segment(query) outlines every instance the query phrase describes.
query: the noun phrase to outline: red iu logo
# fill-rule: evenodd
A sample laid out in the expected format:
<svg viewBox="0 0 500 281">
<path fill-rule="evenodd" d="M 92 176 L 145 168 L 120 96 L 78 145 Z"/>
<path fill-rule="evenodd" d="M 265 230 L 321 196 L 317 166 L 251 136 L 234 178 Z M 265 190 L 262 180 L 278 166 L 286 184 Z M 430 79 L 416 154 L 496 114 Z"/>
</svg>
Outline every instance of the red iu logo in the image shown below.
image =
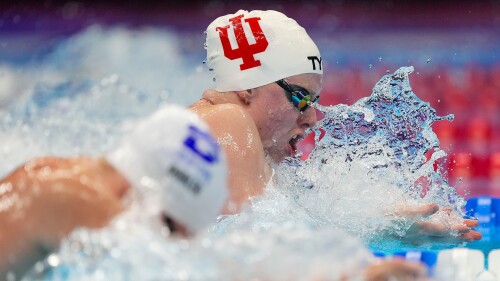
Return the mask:
<svg viewBox="0 0 500 281">
<path fill-rule="evenodd" d="M 217 27 L 216 29 L 219 33 L 225 57 L 231 60 L 240 58 L 244 61 L 240 66 L 241 71 L 262 65 L 260 61 L 255 59 L 254 55 L 265 51 L 268 46 L 268 42 L 258 22 L 261 18 L 257 17 L 245 19 L 245 20 L 249 25 L 255 40 L 255 44 L 249 44 L 244 31 L 242 23 L 243 14 L 229 20 L 233 26 L 234 32 L 238 46 L 236 49 L 232 49 L 229 40 L 228 33 L 229 25 L 222 27 Z"/>
</svg>

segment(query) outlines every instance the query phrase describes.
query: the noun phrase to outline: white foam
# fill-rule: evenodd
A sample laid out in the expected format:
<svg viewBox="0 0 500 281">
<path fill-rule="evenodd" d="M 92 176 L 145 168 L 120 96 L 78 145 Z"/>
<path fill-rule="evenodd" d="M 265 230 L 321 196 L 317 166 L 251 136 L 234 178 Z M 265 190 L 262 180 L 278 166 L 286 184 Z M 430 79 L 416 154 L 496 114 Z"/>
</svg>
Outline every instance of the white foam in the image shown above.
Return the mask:
<svg viewBox="0 0 500 281">
<path fill-rule="evenodd" d="M 4 175 L 23 162 L 33 157 L 44 155 L 56 155 L 63 156 L 79 154 L 100 154 L 114 145 L 115 140 L 120 134 L 120 126 L 150 113 L 166 102 L 187 105 L 199 98 L 204 90 L 210 85 L 210 76 L 198 67 L 202 65 L 201 58 L 198 65 L 188 64 L 182 51 L 185 47 L 180 44 L 178 35 L 167 30 L 146 27 L 133 30 L 123 27 L 106 28 L 99 26 L 93 26 L 63 41 L 53 48 L 53 51 L 35 63 L 27 65 L 0 65 L 0 124 L 0 146 L 3 160 L 0 164 L 0 175 Z"/>
</svg>

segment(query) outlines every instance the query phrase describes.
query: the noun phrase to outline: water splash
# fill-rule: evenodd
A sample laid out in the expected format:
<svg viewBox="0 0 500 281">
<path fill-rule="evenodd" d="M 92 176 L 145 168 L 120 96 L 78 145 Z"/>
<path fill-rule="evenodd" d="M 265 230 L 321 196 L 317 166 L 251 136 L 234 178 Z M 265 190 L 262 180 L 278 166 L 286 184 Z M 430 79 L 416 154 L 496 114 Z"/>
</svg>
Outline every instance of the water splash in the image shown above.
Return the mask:
<svg viewBox="0 0 500 281">
<path fill-rule="evenodd" d="M 5 160 L 0 162 L 0 175 L 4 175 L 28 159 L 45 155 L 72 156 L 79 154 L 97 155 L 113 147 L 123 128 L 132 125 L 127 121 L 150 114 L 166 101 L 184 106 L 193 103 L 211 83 L 209 76 L 188 66 L 200 63 L 192 57 L 181 55 L 186 49 L 179 44 L 180 37 L 176 34 L 164 29 L 140 27 L 134 29 L 122 27 L 106 27 L 95 25 L 62 40 L 55 42 L 51 52 L 37 56 L 25 65 L 10 65 L 0 61 L 0 157 Z"/>
<path fill-rule="evenodd" d="M 413 71 L 413 67 L 399 68 L 394 74 L 384 76 L 375 86 L 371 96 L 360 100 L 350 107 L 343 105 L 328 107 L 319 107 L 327 116 L 318 123 L 318 127 L 326 131 L 326 135 L 318 144 L 318 151 L 327 148 L 354 147 L 352 152 L 355 153 L 361 149 L 356 147 L 365 147 L 366 153 L 375 153 L 373 148 L 366 147 L 367 143 L 376 138 L 386 146 L 392 149 L 394 154 L 390 156 L 394 165 L 407 166 L 412 170 L 418 169 L 426 160 L 425 153 L 430 150 L 439 148 L 439 142 L 430 127 L 435 121 L 445 118 L 453 118 L 452 115 L 445 117 L 437 117 L 434 109 L 426 102 L 421 101 L 411 90 L 408 75 Z"/>
<path fill-rule="evenodd" d="M 253 211 L 277 207 L 283 211 L 287 209 L 294 214 L 293 201 L 288 201 L 282 192 L 272 189 L 267 192 L 267 198 L 254 203 L 260 207 L 232 216 L 224 217 L 212 230 L 190 241 L 174 239 L 158 224 L 157 215 L 154 211 L 142 212 L 146 207 L 158 206 L 157 198 L 152 191 L 134 200 L 134 205 L 112 222 L 110 226 L 97 231 L 81 229 L 76 231 L 63 243 L 59 252 L 50 256 L 44 262 L 39 262 L 23 280 L 37 281 L 82 280 L 202 280 L 206 281 L 259 280 L 281 281 L 290 280 L 338 280 L 339 276 L 358 278 L 364 267 L 373 261 L 373 257 L 366 247 L 357 239 L 338 229 L 317 227 L 303 220 L 291 221 L 289 216 L 269 217 L 263 212 Z M 298 209 L 294 217 L 301 218 Z"/>
<path fill-rule="evenodd" d="M 426 219 L 447 225 L 460 222 L 464 201 L 448 183 L 440 169 L 434 170 L 434 163 L 447 154 L 439 148 L 439 141 L 430 126 L 436 121 L 453 119 L 452 115 L 442 117 L 436 116 L 435 110 L 426 102 L 421 101 L 412 91 L 409 82 L 409 74 L 413 71 L 413 67 L 402 67 L 393 74 L 385 75 L 375 86 L 371 96 L 360 100 L 351 106 L 341 105 L 317 108 L 325 114 L 325 118 L 318 122 L 316 133 L 316 147 L 305 162 L 291 160 L 280 168 L 280 175 L 294 175 L 294 177 L 280 177 L 278 186 L 293 196 L 300 207 L 304 209 L 315 224 L 339 227 L 377 246 L 389 251 L 406 245 L 400 243 L 383 245 L 379 233 L 403 237 L 411 226 L 418 218 L 411 219 L 398 217 L 396 206 L 406 205 L 415 206 L 427 203 L 436 203 L 442 207 L 454 209 L 457 215 L 451 217 L 438 213 Z M 426 247 L 436 247 L 435 243 Z M 445 241 L 441 246 L 449 245 Z"/>
<path fill-rule="evenodd" d="M 418 99 L 411 90 L 408 77 L 414 68 L 406 67 L 382 78 L 375 87 L 371 96 L 360 100 L 352 106 L 341 105 L 330 107 L 320 107 L 326 116 L 318 125 L 316 131 L 317 146 L 305 163 L 291 158 L 277 168 L 275 188 L 269 187 L 263 197 L 253 199 L 253 207 L 239 215 L 225 217 L 207 233 L 192 242 L 169 240 L 157 220 L 158 203 L 154 191 L 146 192 L 134 199 L 134 204 L 108 227 L 98 231 L 78 230 L 65 241 L 57 255 L 38 266 L 39 271 L 32 271 L 32 276 L 42 275 L 44 280 L 108 280 L 115 277 L 121 280 L 165 279 L 170 280 L 226 280 L 260 278 L 267 280 L 284 280 L 330 276 L 334 280 L 341 274 L 360 272 L 372 258 L 363 242 L 372 244 L 372 248 L 400 249 L 406 245 L 398 240 L 393 242 L 381 240 L 380 234 L 402 237 L 416 219 L 404 219 L 397 216 L 393 207 L 399 204 L 418 204 L 433 202 L 459 211 L 464 202 L 448 184 L 439 170 L 434 170 L 433 163 L 446 154 L 439 149 L 439 143 L 431 128 L 433 122 L 445 119 L 451 120 L 453 116 L 438 117 L 430 105 Z M 427 219 L 451 224 L 450 218 L 441 213 Z"/>
</svg>

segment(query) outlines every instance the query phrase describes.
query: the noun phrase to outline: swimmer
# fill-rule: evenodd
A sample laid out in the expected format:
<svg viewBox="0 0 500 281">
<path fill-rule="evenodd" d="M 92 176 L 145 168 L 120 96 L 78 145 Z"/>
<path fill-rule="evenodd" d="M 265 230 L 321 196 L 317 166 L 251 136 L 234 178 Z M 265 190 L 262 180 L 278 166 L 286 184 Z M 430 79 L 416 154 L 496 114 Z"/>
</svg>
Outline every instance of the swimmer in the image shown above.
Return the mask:
<svg viewBox="0 0 500 281">
<path fill-rule="evenodd" d="M 117 149 L 102 157 L 92 158 L 88 157 L 66 158 L 47 157 L 29 161 L 0 181 L 0 279 L 4 280 L 7 274 L 19 277 L 35 263 L 56 248 L 62 239 L 77 227 L 100 228 L 106 226 L 110 220 L 126 207 L 125 197 L 132 187 L 138 190 L 144 188 L 156 190 L 161 197 L 162 214 L 158 217 L 166 222 L 172 233 L 182 235 L 194 234 L 216 220 L 227 199 L 225 158 L 203 121 L 193 112 L 176 106 L 166 106 L 138 124 L 123 140 Z"/>
<path fill-rule="evenodd" d="M 199 114 L 207 123 L 228 157 L 230 199 L 224 213 L 238 213 L 248 202 L 250 197 L 262 194 L 265 187 L 272 182 L 273 171 L 272 166 L 297 153 L 297 143 L 305 137 L 306 131 L 318 122 L 313 104 L 318 100 L 322 86 L 323 62 L 318 48 L 303 28 L 295 21 L 276 11 L 247 11 L 241 10 L 236 13 L 223 16 L 216 19 L 207 27 L 206 34 L 207 65 L 214 72 L 215 88 L 204 91 L 202 98 L 189 107 Z M 449 227 L 427 221 L 418 222 L 412 229 L 411 235 L 416 234 L 430 240 L 437 239 L 455 239 L 457 232 L 459 240 L 468 241 L 481 239 L 481 234 L 470 229 L 477 225 L 477 221 L 464 219 L 463 223 Z M 396 213 L 402 217 L 427 217 L 441 210 L 436 204 L 426 204 L 419 206 L 398 206 Z"/>
<path fill-rule="evenodd" d="M 240 10 L 236 14 L 219 17 L 208 26 L 206 42 L 207 56 L 207 65 L 215 73 L 216 89 L 204 91 L 202 99 L 189 106 L 206 121 L 228 156 L 230 198 L 229 202 L 234 203 L 226 208 L 225 213 L 236 213 L 247 203 L 249 197 L 262 194 L 264 188 L 271 180 L 273 173 L 270 162 L 278 163 L 296 154 L 298 142 L 305 137 L 306 131 L 317 123 L 315 110 L 311 106 L 319 97 L 323 70 L 319 50 L 303 28 L 298 25 L 295 21 L 276 11 L 253 11 L 249 12 Z"/>
</svg>

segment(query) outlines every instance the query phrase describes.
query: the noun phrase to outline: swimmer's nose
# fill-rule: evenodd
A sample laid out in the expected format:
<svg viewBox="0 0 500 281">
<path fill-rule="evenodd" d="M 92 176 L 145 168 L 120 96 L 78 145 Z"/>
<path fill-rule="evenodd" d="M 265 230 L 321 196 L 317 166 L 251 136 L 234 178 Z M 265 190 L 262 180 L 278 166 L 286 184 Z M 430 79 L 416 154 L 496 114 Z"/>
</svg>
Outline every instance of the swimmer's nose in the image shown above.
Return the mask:
<svg viewBox="0 0 500 281">
<path fill-rule="evenodd" d="M 312 127 L 317 123 L 317 119 L 316 112 L 314 108 L 310 106 L 310 107 L 300 114 L 298 121 L 298 125 L 303 129 L 308 129 Z"/>
</svg>

